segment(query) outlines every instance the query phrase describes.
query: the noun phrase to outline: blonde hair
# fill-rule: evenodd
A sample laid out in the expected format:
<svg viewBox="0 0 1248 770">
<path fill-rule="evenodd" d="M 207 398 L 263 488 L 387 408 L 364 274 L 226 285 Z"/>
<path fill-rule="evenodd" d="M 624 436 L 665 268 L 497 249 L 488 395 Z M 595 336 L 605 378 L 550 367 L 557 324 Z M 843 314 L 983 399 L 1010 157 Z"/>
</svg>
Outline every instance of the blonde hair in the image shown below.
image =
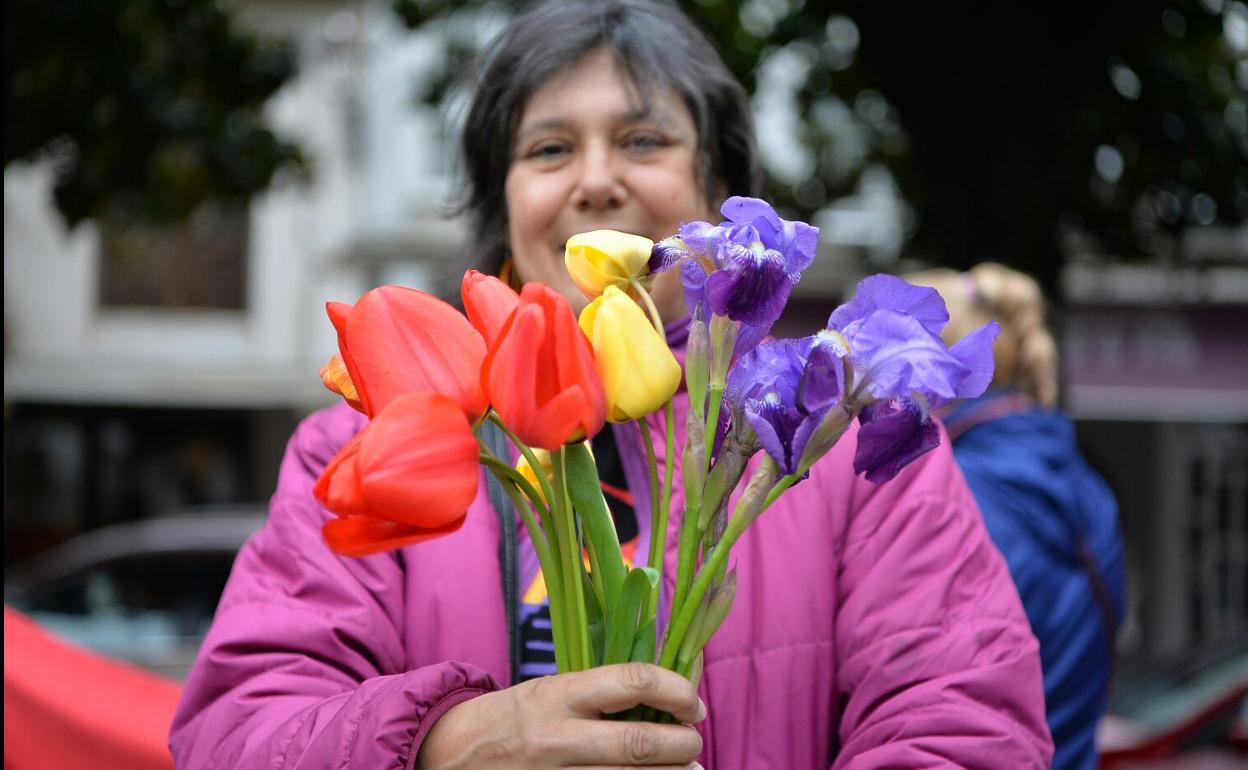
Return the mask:
<svg viewBox="0 0 1248 770">
<path fill-rule="evenodd" d="M 995 320 L 1002 328 L 994 347 L 995 371 L 992 385 L 1010 387 L 1029 395 L 1041 406 L 1051 407 L 1056 405 L 1058 393 L 1058 367 L 1056 342 L 1046 326 L 1046 303 L 1038 284 L 1029 276 L 996 263 L 982 263 L 965 273 L 944 269 L 936 269 L 902 276 L 909 282 L 935 288 L 945 300 L 951 319 L 941 336 L 947 344 L 952 344 L 983 324 Z"/>
</svg>

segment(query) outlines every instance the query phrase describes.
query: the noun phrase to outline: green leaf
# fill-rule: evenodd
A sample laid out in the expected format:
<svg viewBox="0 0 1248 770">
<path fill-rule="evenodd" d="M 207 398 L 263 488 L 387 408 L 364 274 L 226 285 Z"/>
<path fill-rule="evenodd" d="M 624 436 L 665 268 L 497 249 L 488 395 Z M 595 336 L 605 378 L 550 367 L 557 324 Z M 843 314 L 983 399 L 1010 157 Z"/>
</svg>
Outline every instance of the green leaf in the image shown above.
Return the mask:
<svg viewBox="0 0 1248 770">
<path fill-rule="evenodd" d="M 607 631 L 607 642 L 603 657 L 603 665 L 629 662 L 635 643 L 639 618 L 639 611 L 644 597 L 648 595 L 651 588 L 658 584 L 659 572 L 647 566 L 631 570 L 626 577 L 616 602 L 611 611 Z"/>
<path fill-rule="evenodd" d="M 629 661 L 638 661 L 650 663 L 656 662 L 655 652 L 656 648 L 656 622 L 654 618 L 649 618 L 637 631 L 629 657 Z"/>
<path fill-rule="evenodd" d="M 592 568 L 600 571 L 605 594 L 604 613 L 611 613 L 625 578 L 625 568 L 614 523 L 603 495 L 595 463 L 587 445 L 583 443 L 566 445 L 564 449 L 567 471 L 566 482 L 573 505 L 580 517 L 584 535 L 588 541 L 590 553 L 594 561 Z"/>
<path fill-rule="evenodd" d="M 602 664 L 604 655 L 604 647 L 606 635 L 606 621 L 602 607 L 594 590 L 588 575 L 583 570 L 581 573 L 584 589 L 587 620 L 592 658 L 587 667 L 591 668 Z"/>
</svg>

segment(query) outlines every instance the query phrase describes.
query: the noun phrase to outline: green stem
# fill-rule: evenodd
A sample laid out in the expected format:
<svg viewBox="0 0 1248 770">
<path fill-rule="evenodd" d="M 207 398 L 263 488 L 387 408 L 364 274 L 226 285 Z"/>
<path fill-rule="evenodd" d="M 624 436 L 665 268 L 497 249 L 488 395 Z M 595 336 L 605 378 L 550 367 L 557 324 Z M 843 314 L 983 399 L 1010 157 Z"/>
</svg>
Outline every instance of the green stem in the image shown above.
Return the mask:
<svg viewBox="0 0 1248 770">
<path fill-rule="evenodd" d="M 491 410 L 489 417 L 508 437 L 525 458 L 534 472 L 535 476 L 542 487 L 547 500 L 554 500 L 554 494 L 551 485 L 544 472 L 540 463 L 531 449 L 518 438 L 506 425 L 497 413 Z"/>
<path fill-rule="evenodd" d="M 630 287 L 635 290 L 643 302 L 650 317 L 652 324 L 661 337 L 665 338 L 665 328 L 660 315 L 649 293 L 636 278 L 630 280 Z"/>
<path fill-rule="evenodd" d="M 539 511 L 541 527 L 547 541 L 553 550 L 558 551 L 559 545 L 559 538 L 553 522 L 550 509 L 543 499 L 541 495 L 520 472 L 493 455 L 484 441 L 478 438 L 482 451 L 480 461 L 488 467 L 504 474 L 519 487 Z M 544 477 L 545 473 L 541 471 L 539 465 L 537 475 Z M 549 481 L 545 486 L 549 489 Z M 546 500 L 554 499 L 548 496 Z"/>
<path fill-rule="evenodd" d="M 563 567 L 563 583 L 568 610 L 568 627 L 571 633 L 570 655 L 572 670 L 579 671 L 588 668 L 591 657 L 583 583 L 581 579 L 582 566 L 579 541 L 576 535 L 574 511 L 568 495 L 564 449 L 560 447 L 552 463 L 555 476 L 555 486 L 559 491 L 555 516 L 561 528 L 560 536 Z"/>
<path fill-rule="evenodd" d="M 697 609 L 694 614 L 694 619 L 690 626 L 691 633 L 687 633 L 684 639 L 680 644 L 676 659 L 676 671 L 684 676 L 688 676 L 689 664 L 698 651 L 692 649 L 696 644 L 698 633 L 692 633 L 697 631 L 704 621 L 707 614 L 707 602 L 699 600 Z"/>
<path fill-rule="evenodd" d="M 661 520 L 659 528 L 661 540 L 659 550 L 660 558 L 658 568 L 661 576 L 663 561 L 661 557 L 665 548 L 667 521 L 669 515 L 674 479 L 675 432 L 674 423 L 674 403 L 670 400 L 664 405 L 665 435 L 664 486 L 662 503 L 660 507 L 660 514 Z"/>
<path fill-rule="evenodd" d="M 674 456 L 675 452 L 674 417 L 674 405 L 670 398 L 664 406 L 665 428 L 665 450 L 663 488 L 663 494 L 657 517 L 652 516 L 651 547 L 649 558 L 649 566 L 656 569 L 660 576 L 658 583 L 652 590 L 646 609 L 657 609 L 659 592 L 663 583 L 662 576 L 666 544 L 666 532 L 674 479 Z M 630 285 L 637 293 L 648 311 L 652 324 L 660 336 L 666 340 L 665 328 L 660 314 L 649 293 L 637 279 L 630 279 Z M 645 431 L 648 447 L 652 450 L 647 427 Z M 657 471 L 652 464 L 652 480 L 657 475 Z M 655 491 L 652 483 L 652 498 Z"/>
<path fill-rule="evenodd" d="M 795 473 L 782 477 L 770 491 L 764 500 L 762 506 L 764 510 L 772 504 L 780 495 L 794 484 L 801 478 L 801 474 Z"/>
<path fill-rule="evenodd" d="M 562 589 L 558 563 L 551 549 L 550 544 L 521 493 L 513 483 L 517 480 L 502 469 L 510 470 L 527 487 L 527 480 L 493 457 L 486 458 L 482 460 L 498 477 L 503 488 L 519 511 L 536 551 L 547 590 L 548 602 L 551 609 L 552 634 L 555 647 L 557 671 L 567 671 L 567 633 L 561 601 Z"/>
<path fill-rule="evenodd" d="M 678 546 L 677 572 L 669 617 L 676 618 L 684 609 L 693 577 L 697 545 L 701 538 L 701 531 L 698 523 L 701 512 L 686 509 L 681 524 Z M 670 624 L 666 633 L 664 645 L 665 652 L 672 640 Z"/>
<path fill-rule="evenodd" d="M 648 566 L 659 570 L 661 574 L 663 560 L 660 556 L 656 559 L 662 534 L 658 525 L 660 514 L 660 482 L 649 423 L 643 418 L 636 420 L 641 433 L 646 454 L 649 473 L 651 506 L 651 528 L 649 545 Z M 643 602 L 640 616 L 644 621 L 652 616 L 651 612 L 657 612 L 657 589 L 648 593 Z M 660 576 L 659 584 L 661 587 L 662 581 Z"/>
<path fill-rule="evenodd" d="M 737 502 L 724 534 L 702 565 L 687 596 L 683 600 L 678 615 L 673 614 L 674 620 L 668 630 L 659 665 L 672 670 L 684 641 L 709 586 L 724 570 L 730 550 L 751 522 L 755 520 L 775 498 L 769 494 L 765 496 L 756 511 L 750 510 L 758 498 L 748 492 Z M 775 463 L 765 457 L 759 471 Z"/>
<path fill-rule="evenodd" d="M 544 514 L 547 510 L 539 493 L 522 474 L 517 471 L 511 466 L 485 450 L 479 454 L 479 462 L 495 473 L 499 478 L 513 484 Z"/>
<path fill-rule="evenodd" d="M 726 562 L 728 554 L 732 546 L 744 531 L 744 526 L 737 524 L 742 518 L 734 514 L 723 537 L 712 551 L 709 558 L 700 569 L 688 595 L 683 602 L 679 614 L 672 623 L 658 665 L 675 671 L 674 666 L 681 647 L 701 604 L 701 600 L 715 575 Z"/>
<path fill-rule="evenodd" d="M 707 420 L 705 434 L 704 469 L 709 471 L 711 456 L 713 451 L 724 387 L 722 383 L 712 382 L 709 388 L 709 400 L 707 412 Z"/>
</svg>

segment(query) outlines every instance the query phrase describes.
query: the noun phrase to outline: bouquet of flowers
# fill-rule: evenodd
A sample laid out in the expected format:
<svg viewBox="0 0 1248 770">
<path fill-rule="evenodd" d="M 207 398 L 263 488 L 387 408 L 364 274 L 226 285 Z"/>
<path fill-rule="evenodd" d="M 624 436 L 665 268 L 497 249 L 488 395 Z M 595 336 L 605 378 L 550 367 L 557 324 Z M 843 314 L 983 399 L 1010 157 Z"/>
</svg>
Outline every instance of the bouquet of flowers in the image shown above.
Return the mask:
<svg viewBox="0 0 1248 770">
<path fill-rule="evenodd" d="M 458 528 L 478 491 L 481 465 L 497 477 L 523 519 L 546 580 L 558 672 L 629 661 L 649 661 L 697 679 L 703 649 L 730 611 L 737 581 L 728 561 L 733 545 L 784 491 L 801 481 L 857 420 L 860 426 L 853 469 L 875 483 L 885 482 L 940 440 L 929 411 L 952 399 L 979 396 L 991 380 L 996 324 L 989 324 L 948 348 L 938 336 L 949 317 L 938 293 L 883 274 L 864 279 L 853 298 L 833 311 L 824 330 L 799 340 L 767 338 L 801 272 L 815 259 L 818 229 L 782 219 L 762 200 L 734 197 L 722 206 L 723 223 L 692 222 L 661 242 L 611 230 L 583 233 L 566 242 L 566 266 L 574 282 L 592 300 L 577 318 L 567 300 L 547 286 L 529 283 L 518 293 L 495 278 L 469 270 L 461 287 L 466 316 L 432 295 L 387 285 L 368 292 L 356 304 L 328 303 L 340 350 L 321 371 L 323 382 L 371 420 L 325 468 L 314 493 L 337 516 L 323 527 L 328 546 L 342 555 L 364 556 L 447 534 Z M 651 518 L 648 564 L 631 568 L 625 564 L 588 441 L 607 422 L 638 424 L 649 461 Z M 673 399 L 684 381 L 689 402 L 680 467 L 685 492 L 674 589 L 667 618 L 657 617 L 676 458 Z M 691 318 L 683 366 L 668 346 L 660 318 L 647 290 L 650 275 L 678 269 Z M 482 435 L 488 424 L 508 436 L 515 454 L 502 457 Z M 654 445 L 650 422 L 663 415 L 662 453 Z"/>
</svg>

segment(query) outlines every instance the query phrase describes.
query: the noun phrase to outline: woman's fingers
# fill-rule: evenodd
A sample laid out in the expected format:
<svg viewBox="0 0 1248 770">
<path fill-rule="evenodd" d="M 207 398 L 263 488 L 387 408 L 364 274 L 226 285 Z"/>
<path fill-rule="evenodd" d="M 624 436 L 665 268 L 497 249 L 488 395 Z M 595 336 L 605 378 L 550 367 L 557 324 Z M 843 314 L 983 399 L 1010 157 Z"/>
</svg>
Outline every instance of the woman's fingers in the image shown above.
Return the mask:
<svg viewBox="0 0 1248 770">
<path fill-rule="evenodd" d="M 703 748 L 700 735 L 691 726 L 658 723 L 593 720 L 576 720 L 576 746 L 570 758 L 573 765 L 606 766 L 614 767 L 663 766 L 686 767 L 697 758 Z"/>
<path fill-rule="evenodd" d="M 567 705 L 574 712 L 587 717 L 623 711 L 638 705 L 649 706 L 671 714 L 682 722 L 695 723 L 705 718 L 706 710 L 693 685 L 681 675 L 650 664 L 634 662 L 597 668 L 571 675 L 577 679 L 569 689 Z"/>
<path fill-rule="evenodd" d="M 674 765 L 650 766 L 652 770 L 704 770 L 703 766 L 695 762 L 682 765 Z M 630 766 L 616 765 L 597 765 L 595 766 L 586 766 L 577 768 L 576 770 L 626 770 Z"/>
</svg>

